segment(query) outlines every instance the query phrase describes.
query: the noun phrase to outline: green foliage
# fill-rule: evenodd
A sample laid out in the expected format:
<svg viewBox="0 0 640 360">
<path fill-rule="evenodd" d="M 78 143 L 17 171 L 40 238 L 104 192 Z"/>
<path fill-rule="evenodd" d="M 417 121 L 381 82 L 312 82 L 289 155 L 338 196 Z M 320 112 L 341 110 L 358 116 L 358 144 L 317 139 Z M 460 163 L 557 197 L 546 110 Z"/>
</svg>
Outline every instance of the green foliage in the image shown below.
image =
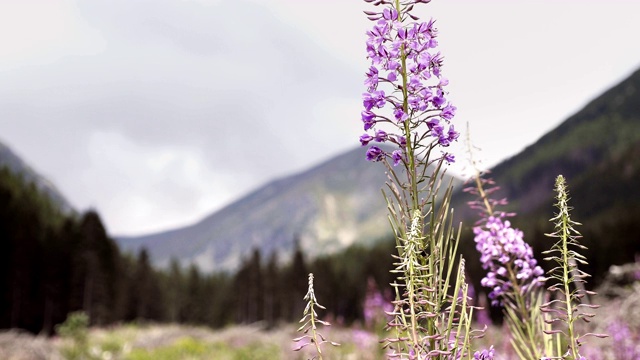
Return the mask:
<svg viewBox="0 0 640 360">
<path fill-rule="evenodd" d="M 224 343 L 217 343 L 213 345 L 216 359 L 225 360 L 251 360 L 255 359 L 276 360 L 282 358 L 282 351 L 276 344 L 268 344 L 256 342 L 253 342 L 245 346 L 238 348 L 234 348 Z"/>
<path fill-rule="evenodd" d="M 468 303 L 468 286 L 466 282 L 464 261 L 461 257 L 457 265 L 455 260 L 458 256 L 459 230 L 454 228 L 450 203 L 453 188 L 450 183 L 444 191 L 444 196 L 438 197 L 443 180 L 439 170 L 444 161 L 440 160 L 429 175 L 422 175 L 419 180 L 410 176 L 411 180 L 406 183 L 401 182 L 393 169 L 388 167 L 389 178 L 388 191 L 385 195 L 390 223 L 396 238 L 396 252 L 393 273 L 397 278 L 392 284 L 396 292 L 394 318 L 387 326 L 392 334 L 384 340 L 384 347 L 401 357 L 406 356 L 428 357 L 435 359 L 471 357 L 470 340 L 480 334 L 471 330 L 472 310 Z"/>
<path fill-rule="evenodd" d="M 91 357 L 89 349 L 88 334 L 89 317 L 83 311 L 70 313 L 66 321 L 56 327 L 57 330 L 60 336 L 70 341 L 70 343 L 62 348 L 62 352 L 66 359 L 73 360 L 77 360 L 90 359 Z"/>
<path fill-rule="evenodd" d="M 134 349 L 126 356 L 125 360 L 165 360 L 210 359 L 217 355 L 217 349 L 213 345 L 191 338 L 187 337 L 176 340 L 173 344 L 152 349 L 153 350 L 139 349 Z"/>
<path fill-rule="evenodd" d="M 540 307 L 543 302 L 544 292 L 535 290 L 526 294 L 526 297 L 519 294 L 516 297 L 521 306 L 510 304 L 506 304 L 504 308 L 505 315 L 505 320 L 511 336 L 510 342 L 514 350 L 518 355 L 520 359 L 527 360 L 538 360 L 542 354 L 549 353 L 550 346 L 549 337 L 545 335 L 545 331 L 550 331 L 550 326 L 546 324 L 544 315 Z"/>
</svg>

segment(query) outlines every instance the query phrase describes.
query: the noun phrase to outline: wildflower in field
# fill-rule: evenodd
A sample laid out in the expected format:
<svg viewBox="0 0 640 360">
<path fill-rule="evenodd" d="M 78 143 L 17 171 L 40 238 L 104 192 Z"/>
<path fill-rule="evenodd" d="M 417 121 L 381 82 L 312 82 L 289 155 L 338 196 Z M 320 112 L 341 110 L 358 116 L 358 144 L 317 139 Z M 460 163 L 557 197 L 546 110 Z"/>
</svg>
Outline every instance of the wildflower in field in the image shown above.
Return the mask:
<svg viewBox="0 0 640 360">
<path fill-rule="evenodd" d="M 524 235 L 522 231 L 513 227 L 507 218 L 516 214 L 497 210 L 498 206 L 504 206 L 508 204 L 507 198 L 496 199 L 491 195 L 496 193 L 499 189 L 494 180 L 479 171 L 476 163 L 474 163 L 471 149 L 468 149 L 472 164 L 476 170 L 475 176 L 471 179 L 475 184 L 463 190 L 477 197 L 468 203 L 472 209 L 479 210 L 480 218 L 473 229 L 476 248 L 480 255 L 480 259 L 483 269 L 487 270 L 486 276 L 482 279 L 481 284 L 490 289 L 489 297 L 493 306 L 505 305 L 505 301 L 513 303 L 516 297 L 526 298 L 528 293 L 542 286 L 545 280 L 544 273 L 534 256 L 531 246 L 524 241 Z"/>
<path fill-rule="evenodd" d="M 455 116 L 456 108 L 448 99 L 445 88 L 449 81 L 442 74 L 443 56 L 436 50 L 438 33 L 433 20 L 422 22 L 408 22 L 409 19 L 418 19 L 410 13 L 414 5 L 426 1 L 402 1 L 393 6 L 389 6 L 378 12 L 366 12 L 375 25 L 367 32 L 366 51 L 371 64 L 365 75 L 364 83 L 366 91 L 363 95 L 363 109 L 361 117 L 366 133 L 359 138 L 363 146 L 374 140 L 381 143 L 390 142 L 397 145 L 398 149 L 389 154 L 377 146 L 372 146 L 367 153 L 367 159 L 371 161 L 380 161 L 390 156 L 396 166 L 405 160 L 406 152 L 412 152 L 411 142 L 399 141 L 400 138 L 413 138 L 420 141 L 427 139 L 432 140 L 440 146 L 447 147 L 460 136 L 450 121 Z M 442 153 L 447 162 L 454 162 L 454 154 Z M 423 131 L 417 132 L 419 127 L 424 127 Z M 389 135 L 383 128 L 389 129 Z M 388 114 L 383 113 L 386 108 Z"/>
<path fill-rule="evenodd" d="M 376 285 L 375 281 L 371 278 L 368 281 L 367 291 L 363 306 L 363 312 L 365 325 L 369 328 L 371 328 L 381 323 L 385 324 L 388 320 L 388 316 L 387 314 L 393 311 L 393 306 L 390 300 L 380 292 Z"/>
<path fill-rule="evenodd" d="M 543 271 L 534 257 L 532 249 L 523 239 L 523 232 L 518 229 L 512 227 L 510 222 L 502 216 L 489 216 L 484 225 L 474 227 L 476 248 L 481 255 L 480 259 L 483 269 L 487 270 L 487 275 L 482 279 L 481 284 L 491 289 L 489 296 L 493 305 L 498 305 L 502 303 L 502 299 L 514 292 L 525 294 L 532 287 L 538 287 L 544 283 Z"/>
<path fill-rule="evenodd" d="M 389 358 L 416 359 L 455 359 L 470 355 L 470 339 L 477 335 L 469 328 L 472 314 L 464 272 L 464 258 L 457 259 L 458 238 L 450 217 L 451 186 L 441 191 L 444 164 L 454 162 L 456 155 L 442 150 L 458 140 L 459 133 L 451 122 L 457 110 L 449 99 L 446 89 L 449 82 L 442 74 L 444 58 L 438 50 L 437 31 L 434 20 L 422 21 L 411 11 L 429 0 L 364 0 L 380 8 L 376 11 L 365 11 L 373 25 L 367 33 L 366 52 L 370 63 L 365 75 L 361 118 L 365 132 L 360 138 L 361 146 L 370 146 L 365 155 L 368 161 L 381 162 L 387 167 L 388 189 L 384 194 L 389 210 L 389 219 L 396 238 L 397 252 L 392 272 L 398 276 L 393 284 L 395 295 L 387 328 L 391 336 L 382 342 Z"/>
<path fill-rule="evenodd" d="M 628 322 L 628 319 L 622 318 L 617 318 L 612 321 L 606 327 L 607 334 L 611 336 L 611 341 L 606 345 L 597 347 L 595 346 L 587 347 L 581 350 L 588 359 L 596 359 L 636 360 L 640 359 L 640 336 L 638 336 L 637 329 L 633 332 Z"/>
<path fill-rule="evenodd" d="M 473 151 L 468 140 L 470 162 L 475 170 L 475 175 L 470 179 L 475 184 L 463 189 L 477 197 L 468 203 L 472 209 L 479 210 L 481 216 L 474 228 L 474 238 L 482 266 L 487 272 L 480 284 L 490 289 L 489 298 L 493 306 L 501 306 L 505 314 L 506 323 L 511 333 L 513 347 L 523 359 L 540 359 L 543 353 L 545 344 L 543 330 L 547 328 L 539 308 L 543 300 L 545 276 L 544 272 L 535 259 L 532 248 L 524 241 L 523 231 L 513 227 L 507 218 L 516 214 L 497 210 L 497 207 L 509 204 L 506 198 L 496 199 L 494 194 L 500 189 L 492 179 L 479 171 L 477 163 L 473 159 Z"/>
</svg>

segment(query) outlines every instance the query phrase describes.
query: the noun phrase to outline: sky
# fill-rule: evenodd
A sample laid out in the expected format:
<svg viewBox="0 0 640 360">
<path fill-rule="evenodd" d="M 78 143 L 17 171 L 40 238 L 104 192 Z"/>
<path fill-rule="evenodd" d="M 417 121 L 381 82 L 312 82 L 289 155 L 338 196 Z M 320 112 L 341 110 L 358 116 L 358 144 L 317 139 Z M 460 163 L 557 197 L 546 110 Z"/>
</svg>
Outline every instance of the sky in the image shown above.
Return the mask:
<svg viewBox="0 0 640 360">
<path fill-rule="evenodd" d="M 360 116 L 364 74 L 368 67 L 364 44 L 370 23 L 361 11 L 376 9 L 361 0 L 7 0 L 0 2 L 0 139 L 35 169 L 53 182 L 77 210 L 97 209 L 110 235 L 140 235 L 190 225 L 273 179 L 294 174 L 358 146 L 363 131 Z M 635 45 L 640 34 L 639 0 L 578 1 L 532 0 L 509 1 L 435 0 L 413 11 L 423 19 L 435 18 L 439 34 L 439 49 L 445 58 L 443 73 L 449 80 L 449 99 L 459 108 L 453 122 L 465 137 L 468 133 L 486 167 L 492 166 L 524 149 L 593 99 L 640 67 L 640 47 Z M 459 155 L 454 172 L 463 172 L 464 155 L 461 141 L 450 149 Z"/>
</svg>

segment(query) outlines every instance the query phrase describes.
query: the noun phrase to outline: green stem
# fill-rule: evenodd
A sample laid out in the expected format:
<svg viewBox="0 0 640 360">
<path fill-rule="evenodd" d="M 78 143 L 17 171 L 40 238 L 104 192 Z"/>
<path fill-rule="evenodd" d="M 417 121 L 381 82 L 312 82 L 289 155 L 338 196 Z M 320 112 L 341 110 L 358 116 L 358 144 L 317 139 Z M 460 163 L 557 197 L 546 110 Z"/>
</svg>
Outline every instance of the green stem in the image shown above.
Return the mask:
<svg viewBox="0 0 640 360">
<path fill-rule="evenodd" d="M 404 123 L 404 135 L 406 139 L 406 143 L 405 148 L 408 159 L 408 173 L 410 177 L 412 207 L 411 215 L 415 210 L 419 210 L 419 198 L 417 182 L 416 166 L 416 162 L 411 135 L 410 119 L 407 119 Z M 403 110 L 405 114 L 409 115 L 408 98 L 408 91 L 407 86 L 408 80 L 407 76 L 406 53 L 405 45 L 403 43 L 400 48 L 401 69 L 402 83 L 403 106 Z M 402 15 L 401 10 L 400 1 L 396 0 L 395 5 L 400 20 Z"/>
<path fill-rule="evenodd" d="M 416 174 L 416 161 L 411 137 L 410 120 L 406 120 L 404 124 L 404 133 L 406 140 L 405 148 L 408 160 L 408 172 L 410 183 L 410 192 L 412 208 L 409 214 L 412 225 L 415 214 L 418 210 L 421 215 L 421 210 L 419 206 L 419 198 Z M 410 256 L 406 277 L 406 284 L 408 288 L 409 305 L 410 309 L 411 333 L 413 346 L 417 347 L 419 343 L 419 337 L 417 333 L 418 326 L 417 319 L 415 297 L 415 290 L 413 285 L 415 282 L 414 256 Z M 406 52 L 405 46 L 403 43 L 400 48 L 402 86 L 403 104 L 403 112 L 408 115 L 408 102 Z M 399 0 L 395 0 L 395 6 L 400 21 L 402 16 L 400 2 Z M 409 255 L 415 255 L 417 249 L 412 249 Z M 408 239 L 408 241 L 414 242 L 416 239 Z M 415 243 L 408 246 L 415 247 Z M 421 235 L 421 226 L 420 231 L 419 235 Z"/>
<path fill-rule="evenodd" d="M 573 325 L 574 321 L 573 313 L 572 309 L 573 309 L 569 284 L 570 281 L 569 276 L 569 254 L 567 240 L 569 233 L 567 221 L 567 217 L 562 215 L 562 241 L 563 249 L 562 247 L 563 263 L 563 281 L 566 305 L 567 319 L 568 330 L 569 344 L 573 359 L 578 359 L 578 352 L 574 335 L 574 329 Z"/>
<path fill-rule="evenodd" d="M 533 322 L 529 315 L 529 311 L 527 309 L 527 304 L 520 287 L 517 282 L 517 277 L 510 263 L 508 263 L 507 270 L 509 275 L 509 279 L 514 289 L 514 296 L 517 308 L 522 317 L 522 321 L 525 327 L 526 336 L 529 343 L 526 350 L 533 359 L 539 359 L 541 356 L 536 345 L 536 336 Z"/>
</svg>

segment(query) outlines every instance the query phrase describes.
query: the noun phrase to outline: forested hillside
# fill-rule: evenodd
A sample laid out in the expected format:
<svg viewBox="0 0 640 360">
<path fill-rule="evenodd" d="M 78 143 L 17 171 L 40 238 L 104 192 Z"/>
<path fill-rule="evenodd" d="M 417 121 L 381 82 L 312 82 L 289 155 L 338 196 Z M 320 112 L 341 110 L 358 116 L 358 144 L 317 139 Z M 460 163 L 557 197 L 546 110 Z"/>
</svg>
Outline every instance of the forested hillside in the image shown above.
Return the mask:
<svg viewBox="0 0 640 360">
<path fill-rule="evenodd" d="M 584 235 L 581 243 L 588 247 L 584 254 L 590 263 L 580 268 L 592 275 L 589 286 L 598 285 L 611 265 L 632 262 L 640 252 L 640 151 L 640 69 L 627 78 L 588 103 L 585 107 L 521 152 L 494 167 L 489 175 L 501 189 L 493 196 L 508 199 L 509 205 L 504 210 L 518 213 L 511 220 L 514 225 L 524 231 L 526 241 L 532 245 L 539 258 L 543 257 L 540 252 L 548 249 L 552 242 L 545 234 L 552 230 L 553 225 L 549 220 L 554 214 L 554 200 L 553 184 L 556 176 L 562 174 L 567 180 L 571 199 L 573 219 L 583 224 L 576 229 Z M 463 251 L 468 259 L 471 268 L 481 272 L 473 242 L 472 226 L 478 217 L 465 203 L 474 199 L 467 193 L 458 192 L 452 201 L 459 221 L 463 221 L 465 230 Z"/>
<path fill-rule="evenodd" d="M 279 264 L 277 251 L 265 259 L 258 248 L 242 260 L 238 273 L 203 273 L 195 266 L 180 267 L 175 259 L 166 271 L 155 269 L 146 250 L 142 249 L 134 256 L 123 253 L 109 236 L 97 212 L 91 210 L 76 216 L 63 214 L 49 197 L 35 186 L 5 167 L 0 169 L 0 290 L 0 328 L 20 328 L 35 333 L 54 333 L 56 325 L 64 321 L 68 313 L 81 310 L 88 314 L 92 325 L 105 325 L 126 321 L 149 321 L 197 324 L 219 327 L 232 323 L 250 323 L 261 321 L 273 325 L 281 321 L 295 321 L 301 315 L 308 271 L 318 272 L 317 292 L 334 311 L 334 315 L 351 322 L 362 317 L 362 305 L 366 292 L 366 279 L 371 277 L 381 286 L 388 284 L 392 244 L 384 242 L 372 248 L 355 246 L 340 255 L 308 261 L 298 246 L 285 268 Z"/>
</svg>

